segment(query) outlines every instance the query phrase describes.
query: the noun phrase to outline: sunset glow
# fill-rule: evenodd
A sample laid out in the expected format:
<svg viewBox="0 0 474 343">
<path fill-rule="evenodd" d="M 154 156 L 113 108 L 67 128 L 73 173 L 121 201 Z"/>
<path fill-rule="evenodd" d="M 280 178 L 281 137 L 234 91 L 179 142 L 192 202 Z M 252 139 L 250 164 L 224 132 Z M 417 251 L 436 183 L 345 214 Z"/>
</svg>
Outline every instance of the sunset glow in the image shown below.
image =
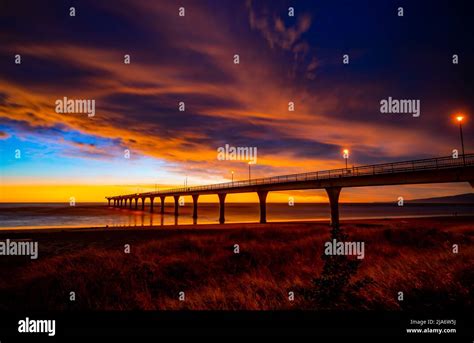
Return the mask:
<svg viewBox="0 0 474 343">
<path fill-rule="evenodd" d="M 386 55 L 400 57 L 395 44 L 377 34 L 375 17 L 360 26 L 352 10 L 334 10 L 330 4 L 318 7 L 318 12 L 338 13 L 338 20 L 353 28 L 350 67 L 342 68 L 340 50 L 329 49 L 345 30 L 335 30 L 328 22 L 318 21 L 310 4 L 302 5 L 298 17 L 279 20 L 285 7 L 250 1 L 229 4 L 233 20 L 224 15 L 209 17 L 210 8 L 186 2 L 187 15 L 184 19 L 175 15 L 176 7 L 168 2 L 135 1 L 120 5 L 87 3 L 88 11 L 65 23 L 47 19 L 54 15 L 39 5 L 32 5 L 22 12 L 25 31 L 3 31 L 8 38 L 0 45 L 0 133 L 2 175 L 0 202 L 67 202 L 72 195 L 85 202 L 103 201 L 104 197 L 134 190 L 153 190 L 158 183 L 161 189 L 181 185 L 186 176 L 190 186 L 248 179 L 248 161 L 217 160 L 216 149 L 226 144 L 258 148 L 258 162 L 251 166 L 251 177 L 255 178 L 340 168 L 340 152 L 351 150 L 351 159 L 359 165 L 449 155 L 459 139 L 443 118 L 455 108 L 471 109 L 472 99 L 452 86 L 439 97 L 439 89 L 428 79 L 419 74 L 436 72 L 440 84 L 449 84 L 453 77 L 449 70 L 429 61 L 421 71 L 416 64 L 405 64 L 402 70 L 395 58 L 379 58 L 363 48 L 370 42 Z M 380 114 L 379 101 L 391 94 L 402 93 L 402 89 L 424 99 L 420 118 Z M 95 115 L 57 112 L 56 101 L 67 98 L 95 100 Z M 355 190 L 345 195 L 348 200 L 393 201 L 393 195 L 389 188 L 382 193 L 369 190 Z M 427 196 L 431 186 L 405 186 L 398 191 L 415 196 Z M 439 196 L 470 191 L 469 186 L 444 186 L 439 189 Z M 386 82 L 401 73 L 419 75 L 408 82 Z M 86 17 L 100 14 L 107 18 L 100 24 L 91 24 Z M 465 143 L 468 152 L 474 137 L 466 124 Z M 98 33 L 92 41 L 84 39 L 84 26 Z M 318 201 L 317 192 L 305 191 L 307 201 Z M 426 53 L 413 45 L 406 48 L 421 56 Z M 291 194 L 284 194 L 275 199 L 284 203 Z M 15 54 L 21 55 L 21 64 L 14 64 Z M 130 54 L 130 64 L 124 64 L 124 54 Z M 235 53 L 241 58 L 238 65 L 232 60 Z M 250 196 L 242 195 L 240 201 L 251 200 Z M 456 120 L 462 122 L 464 115 L 457 115 Z"/>
</svg>

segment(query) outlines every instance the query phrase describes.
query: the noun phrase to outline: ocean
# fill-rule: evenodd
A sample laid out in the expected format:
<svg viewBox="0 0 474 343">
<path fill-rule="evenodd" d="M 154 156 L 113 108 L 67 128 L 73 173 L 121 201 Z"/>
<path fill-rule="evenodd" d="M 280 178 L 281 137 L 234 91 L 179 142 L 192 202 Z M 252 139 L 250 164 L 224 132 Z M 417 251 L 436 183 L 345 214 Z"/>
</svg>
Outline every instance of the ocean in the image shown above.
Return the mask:
<svg viewBox="0 0 474 343">
<path fill-rule="evenodd" d="M 188 203 L 179 208 L 179 217 L 174 217 L 174 205 L 170 203 L 165 205 L 165 214 L 161 216 L 159 206 L 155 206 L 155 213 L 151 214 L 147 206 L 144 212 L 126 209 L 108 208 L 106 204 L 100 203 L 84 203 L 73 206 L 62 203 L 0 203 L 0 229 L 68 228 L 87 227 L 104 227 L 145 226 L 193 224 L 192 211 L 192 203 Z M 406 204 L 398 207 L 396 203 L 357 203 L 355 204 L 340 204 L 340 221 L 351 219 L 369 219 L 388 218 L 474 215 L 474 204 Z M 329 205 L 325 203 L 298 203 L 293 206 L 283 203 L 267 203 L 267 222 L 306 221 L 322 221 L 329 220 Z M 225 213 L 226 223 L 246 223 L 259 221 L 259 203 L 226 203 Z M 199 203 L 197 224 L 218 224 L 219 212 L 219 205 L 215 203 Z"/>
</svg>

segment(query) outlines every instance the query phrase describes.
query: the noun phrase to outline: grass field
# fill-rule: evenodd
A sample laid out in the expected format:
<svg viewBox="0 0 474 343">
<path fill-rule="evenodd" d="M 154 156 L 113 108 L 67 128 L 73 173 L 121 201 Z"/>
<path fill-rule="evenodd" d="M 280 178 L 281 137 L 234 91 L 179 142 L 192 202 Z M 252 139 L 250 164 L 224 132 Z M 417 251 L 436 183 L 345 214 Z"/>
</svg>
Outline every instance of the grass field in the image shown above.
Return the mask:
<svg viewBox="0 0 474 343">
<path fill-rule="evenodd" d="M 474 309 L 474 225 L 472 217 L 449 218 L 369 220 L 342 223 L 342 239 L 365 242 L 365 258 L 361 260 L 344 256 L 323 256 L 325 242 L 332 239 L 328 223 L 285 223 L 232 225 L 219 230 L 208 226 L 195 229 L 131 229 L 4 232 L 0 232 L 0 239 L 31 239 L 39 242 L 40 259 L 33 261 L 26 257 L 4 256 L 0 258 L 0 310 L 154 310 L 158 309 L 175 310 L 181 309 L 204 310 L 263 310 L 282 309 L 397 310 Z M 453 244 L 459 244 L 459 253 L 453 253 Z M 181 291 L 185 292 L 185 301 L 178 300 Z M 234 254 L 235 243 L 239 245 L 240 253 Z M 75 292 L 75 301 L 70 301 L 70 291 Z M 125 253 L 125 244 L 130 244 L 130 253 Z M 294 300 L 290 301 L 288 292 L 294 292 Z M 403 301 L 398 301 L 399 292 L 403 292 Z"/>
</svg>

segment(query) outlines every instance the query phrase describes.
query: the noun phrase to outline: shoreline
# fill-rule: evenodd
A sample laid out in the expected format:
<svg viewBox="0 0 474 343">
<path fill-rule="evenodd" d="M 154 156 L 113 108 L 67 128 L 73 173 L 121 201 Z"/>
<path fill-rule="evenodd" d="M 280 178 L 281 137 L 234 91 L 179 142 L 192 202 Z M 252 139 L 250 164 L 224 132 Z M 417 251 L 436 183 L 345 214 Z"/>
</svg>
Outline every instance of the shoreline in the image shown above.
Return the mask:
<svg viewBox="0 0 474 343">
<path fill-rule="evenodd" d="M 250 222 L 219 224 L 189 224 L 167 225 L 137 226 L 112 226 L 108 227 L 104 226 L 80 227 L 57 227 L 35 228 L 0 228 L 0 236 L 11 233 L 48 233 L 71 232 L 97 232 L 130 231 L 134 232 L 141 231 L 154 231 L 165 232 L 170 231 L 174 232 L 179 231 L 183 232 L 187 231 L 191 232 L 202 231 L 226 231 L 230 230 L 255 229 L 259 230 L 301 226 L 305 226 L 314 225 L 320 227 L 328 227 L 331 222 L 327 219 L 319 220 L 297 220 L 268 222 L 264 224 L 256 222 Z M 430 219 L 435 219 L 438 221 L 456 220 L 461 222 L 468 221 L 474 217 L 474 215 L 458 215 L 460 216 L 448 215 L 406 216 L 394 217 L 364 218 L 358 218 L 340 219 L 341 226 L 350 225 L 381 225 L 385 223 L 394 223 L 398 221 L 423 222 Z M 473 224 L 474 226 L 474 220 L 471 220 Z"/>
</svg>

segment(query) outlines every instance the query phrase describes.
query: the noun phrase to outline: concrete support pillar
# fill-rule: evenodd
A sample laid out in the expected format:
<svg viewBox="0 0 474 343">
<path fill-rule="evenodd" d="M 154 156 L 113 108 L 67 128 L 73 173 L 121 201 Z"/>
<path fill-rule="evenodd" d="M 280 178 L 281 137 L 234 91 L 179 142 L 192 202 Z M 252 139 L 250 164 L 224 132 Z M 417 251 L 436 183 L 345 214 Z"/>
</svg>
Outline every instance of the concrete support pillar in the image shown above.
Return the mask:
<svg viewBox="0 0 474 343">
<path fill-rule="evenodd" d="M 123 199 L 120 199 L 119 203 L 120 201 L 120 205 L 118 206 L 122 207 L 123 205 Z"/>
<path fill-rule="evenodd" d="M 145 209 L 145 202 L 146 198 L 144 197 L 141 198 L 142 202 L 142 211 L 146 210 Z"/>
<path fill-rule="evenodd" d="M 127 207 L 127 200 L 129 199 L 125 198 L 123 199 L 124 201 L 123 207 Z"/>
<path fill-rule="evenodd" d="M 165 196 L 161 196 L 160 198 L 161 202 L 161 212 L 159 213 L 164 214 L 165 210 L 165 198 L 166 198 Z"/>
<path fill-rule="evenodd" d="M 266 199 L 268 192 L 269 191 L 258 191 L 257 193 L 259 198 L 260 208 L 260 223 L 266 223 Z"/>
<path fill-rule="evenodd" d="M 334 229 L 338 229 L 339 227 L 339 209 L 338 205 L 340 192 L 341 191 L 341 187 L 332 187 L 330 188 L 326 188 L 326 192 L 327 192 L 330 204 L 331 214 L 331 225 Z"/>
<path fill-rule="evenodd" d="M 132 204 L 133 198 L 129 198 L 129 209 L 132 209 Z"/>
<path fill-rule="evenodd" d="M 135 198 L 135 210 L 139 209 L 138 208 L 138 198 Z"/>
<path fill-rule="evenodd" d="M 111 199 L 107 199 L 108 201 L 108 207 L 110 207 L 110 205 Z"/>
<path fill-rule="evenodd" d="M 225 203 L 226 193 L 219 193 L 218 195 L 219 199 L 220 209 L 219 222 L 220 224 L 224 224 L 225 222 Z"/>
<path fill-rule="evenodd" d="M 199 196 L 198 194 L 194 194 L 193 196 L 192 194 L 193 204 L 193 219 L 197 219 L 198 215 L 197 213 L 198 209 L 198 200 Z"/>
<path fill-rule="evenodd" d="M 150 197 L 150 213 L 154 212 L 153 211 L 153 207 L 154 197 Z"/>
<path fill-rule="evenodd" d="M 175 195 L 174 198 L 175 207 L 174 214 L 176 216 L 178 216 L 179 202 L 179 196 L 177 195 Z"/>
</svg>

